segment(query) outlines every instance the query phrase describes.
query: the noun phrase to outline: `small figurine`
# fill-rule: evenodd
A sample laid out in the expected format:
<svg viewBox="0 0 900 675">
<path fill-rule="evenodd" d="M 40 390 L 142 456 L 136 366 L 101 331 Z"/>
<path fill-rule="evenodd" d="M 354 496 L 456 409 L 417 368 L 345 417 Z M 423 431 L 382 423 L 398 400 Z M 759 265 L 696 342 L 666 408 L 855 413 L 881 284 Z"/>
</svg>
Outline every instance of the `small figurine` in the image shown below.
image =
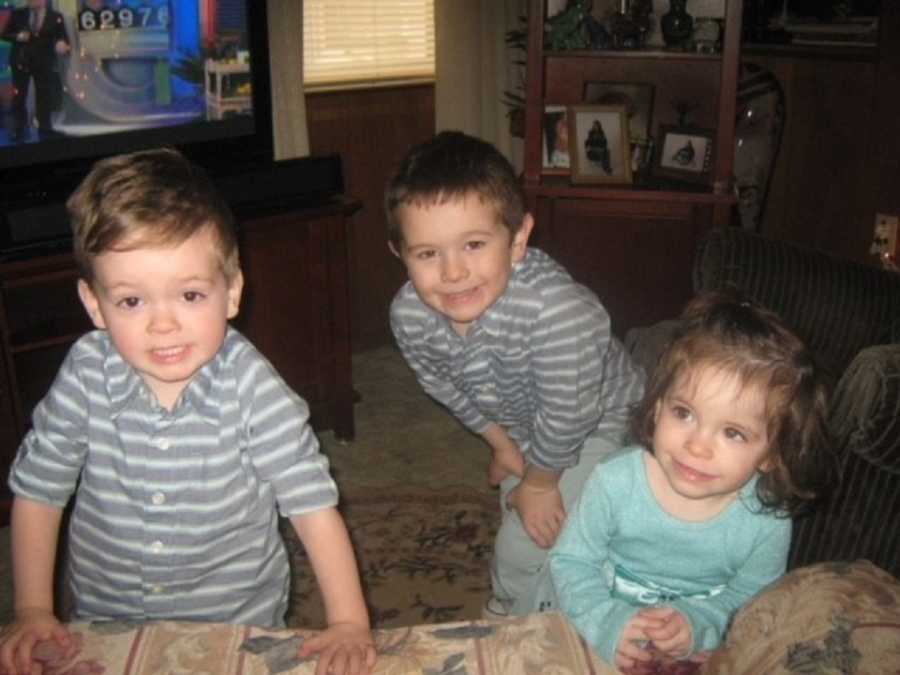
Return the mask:
<svg viewBox="0 0 900 675">
<path fill-rule="evenodd" d="M 589 43 L 592 49 L 610 49 L 613 45 L 613 37 L 604 25 L 588 13 L 584 23 L 587 30 Z"/>
<path fill-rule="evenodd" d="M 569 0 L 567 6 L 560 12 L 552 17 L 548 21 L 547 41 L 551 50 L 568 50 L 587 49 L 588 43 L 584 22 L 589 13 L 592 6 L 592 0 Z"/>
</svg>

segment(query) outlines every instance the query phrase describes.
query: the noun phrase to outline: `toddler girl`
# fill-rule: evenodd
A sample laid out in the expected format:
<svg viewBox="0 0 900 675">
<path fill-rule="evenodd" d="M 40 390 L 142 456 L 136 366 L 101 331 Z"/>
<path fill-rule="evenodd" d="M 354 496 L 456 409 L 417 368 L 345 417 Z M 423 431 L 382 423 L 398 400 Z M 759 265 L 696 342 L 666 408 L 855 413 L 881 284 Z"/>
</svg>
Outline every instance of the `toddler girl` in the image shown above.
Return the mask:
<svg viewBox="0 0 900 675">
<path fill-rule="evenodd" d="M 822 492 L 832 475 L 824 422 L 826 396 L 807 349 L 772 312 L 721 294 L 700 295 L 684 310 L 682 327 L 663 355 L 634 414 L 632 430 L 641 445 L 625 448 L 597 465 L 548 560 L 559 606 L 601 657 L 627 672 L 643 672 L 657 660 L 695 659 L 719 645 L 732 614 L 759 591 L 784 573 L 791 534 L 790 514 Z"/>
</svg>

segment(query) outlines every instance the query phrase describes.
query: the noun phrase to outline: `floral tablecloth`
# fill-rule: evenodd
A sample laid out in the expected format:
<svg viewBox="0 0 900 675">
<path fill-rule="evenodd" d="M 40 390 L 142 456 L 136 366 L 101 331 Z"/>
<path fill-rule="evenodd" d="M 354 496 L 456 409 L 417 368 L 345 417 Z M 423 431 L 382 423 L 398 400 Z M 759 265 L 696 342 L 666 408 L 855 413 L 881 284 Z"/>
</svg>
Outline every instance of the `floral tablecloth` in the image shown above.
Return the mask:
<svg viewBox="0 0 900 675">
<path fill-rule="evenodd" d="M 51 643 L 43 643 L 37 650 L 46 675 L 90 675 L 96 673 L 136 675 L 196 674 L 235 675 L 313 674 L 315 663 L 298 659 L 298 649 L 309 632 L 290 630 L 273 631 L 237 625 L 171 622 L 137 623 L 117 622 L 70 623 L 78 647 L 76 654 L 64 658 Z M 377 675 L 498 675 L 502 674 L 613 675 L 617 672 L 593 655 L 568 621 L 557 613 L 544 613 L 497 622 L 456 622 L 375 631 L 379 659 L 375 671 Z"/>
</svg>

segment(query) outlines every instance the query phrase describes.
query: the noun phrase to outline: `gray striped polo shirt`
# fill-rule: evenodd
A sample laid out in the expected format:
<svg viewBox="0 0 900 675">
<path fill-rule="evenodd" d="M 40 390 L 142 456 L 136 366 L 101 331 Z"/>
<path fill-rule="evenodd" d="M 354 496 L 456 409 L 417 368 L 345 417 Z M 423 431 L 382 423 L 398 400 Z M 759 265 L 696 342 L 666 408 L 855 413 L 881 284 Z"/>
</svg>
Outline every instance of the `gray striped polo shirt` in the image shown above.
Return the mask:
<svg viewBox="0 0 900 675">
<path fill-rule="evenodd" d="M 308 421 L 308 405 L 282 381 L 268 361 L 236 330 L 229 328 L 219 354 L 199 371 L 171 412 L 160 406 L 139 375 L 121 358 L 105 331 L 92 331 L 78 340 L 68 354 L 47 396 L 35 408 L 33 428 L 22 442 L 8 484 L 16 495 L 62 508 L 77 490 L 69 532 L 69 570 L 79 618 L 177 619 L 282 626 L 287 605 L 289 580 L 288 562 L 276 515 L 293 516 L 336 505 L 338 492 Z"/>
<path fill-rule="evenodd" d="M 391 324 L 398 346 L 426 392 L 449 409 L 468 429 L 481 434 L 492 422 L 502 426 L 519 445 L 529 461 L 542 468 L 559 470 L 576 465 L 584 439 L 601 434 L 618 442 L 623 438 L 631 405 L 643 394 L 644 375 L 612 333 L 609 316 L 594 293 L 576 282 L 559 264 L 539 249 L 529 248 L 523 261 L 515 265 L 505 293 L 473 324 L 465 337 L 458 335 L 446 317 L 422 303 L 410 281 L 400 288 L 391 305 Z"/>
</svg>

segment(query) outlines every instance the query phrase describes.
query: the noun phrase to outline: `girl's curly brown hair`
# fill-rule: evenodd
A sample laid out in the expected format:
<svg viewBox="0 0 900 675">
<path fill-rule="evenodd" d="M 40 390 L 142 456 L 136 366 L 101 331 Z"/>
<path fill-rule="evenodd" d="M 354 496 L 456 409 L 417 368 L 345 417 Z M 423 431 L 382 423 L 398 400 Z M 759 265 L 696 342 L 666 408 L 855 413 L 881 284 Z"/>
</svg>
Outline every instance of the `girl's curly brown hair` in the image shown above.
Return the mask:
<svg viewBox="0 0 900 675">
<path fill-rule="evenodd" d="M 759 386 L 766 392 L 770 468 L 762 473 L 757 484 L 757 495 L 766 509 L 792 515 L 822 495 L 832 484 L 836 476 L 836 466 L 825 421 L 828 403 L 827 389 L 806 346 L 775 313 L 742 298 L 735 292 L 702 293 L 688 304 L 681 317 L 681 325 L 650 376 L 644 396 L 632 415 L 631 431 L 636 439 L 652 452 L 656 407 L 677 380 L 699 367 L 711 367 L 735 374 L 744 385 Z"/>
</svg>

